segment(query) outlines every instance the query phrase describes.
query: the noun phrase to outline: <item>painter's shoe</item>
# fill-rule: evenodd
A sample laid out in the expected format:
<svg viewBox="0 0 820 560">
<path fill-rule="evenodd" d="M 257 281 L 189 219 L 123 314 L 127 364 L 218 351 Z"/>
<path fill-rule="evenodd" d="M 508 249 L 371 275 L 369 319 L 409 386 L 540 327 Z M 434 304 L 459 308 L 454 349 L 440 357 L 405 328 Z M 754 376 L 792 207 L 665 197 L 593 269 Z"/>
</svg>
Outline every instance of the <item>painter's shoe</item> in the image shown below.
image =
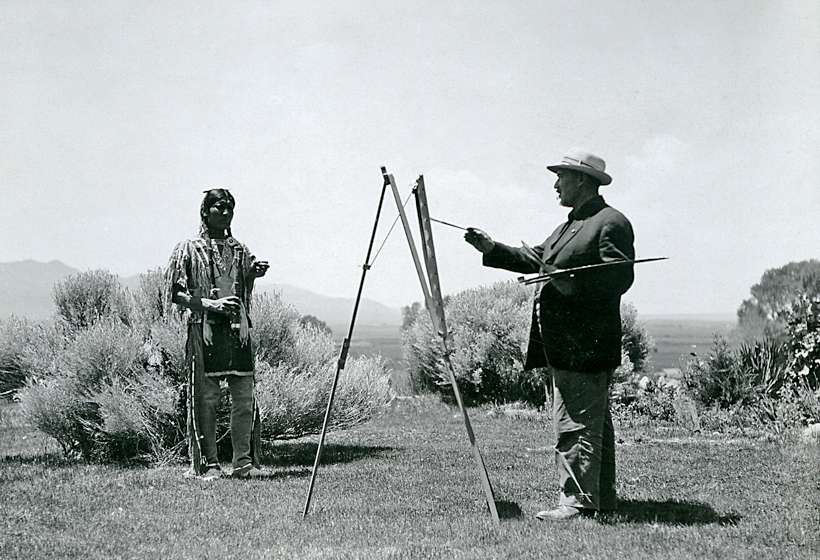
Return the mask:
<svg viewBox="0 0 820 560">
<path fill-rule="evenodd" d="M 543 521 L 563 521 L 572 519 L 583 515 L 583 509 L 565 505 L 561 505 L 554 509 L 541 511 L 535 515 L 536 518 Z"/>
</svg>

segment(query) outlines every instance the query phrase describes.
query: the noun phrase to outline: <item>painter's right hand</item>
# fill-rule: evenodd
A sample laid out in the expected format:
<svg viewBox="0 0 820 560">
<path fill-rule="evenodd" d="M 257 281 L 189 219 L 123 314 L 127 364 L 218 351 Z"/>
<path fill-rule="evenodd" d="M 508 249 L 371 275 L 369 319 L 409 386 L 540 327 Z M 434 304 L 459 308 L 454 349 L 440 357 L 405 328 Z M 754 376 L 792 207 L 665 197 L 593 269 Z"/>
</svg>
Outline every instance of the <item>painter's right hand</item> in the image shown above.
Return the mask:
<svg viewBox="0 0 820 560">
<path fill-rule="evenodd" d="M 494 248 L 495 243 L 491 237 L 487 233 L 482 230 L 477 228 L 469 227 L 464 236 L 465 241 L 474 246 L 479 251 L 482 253 L 488 253 Z"/>
</svg>

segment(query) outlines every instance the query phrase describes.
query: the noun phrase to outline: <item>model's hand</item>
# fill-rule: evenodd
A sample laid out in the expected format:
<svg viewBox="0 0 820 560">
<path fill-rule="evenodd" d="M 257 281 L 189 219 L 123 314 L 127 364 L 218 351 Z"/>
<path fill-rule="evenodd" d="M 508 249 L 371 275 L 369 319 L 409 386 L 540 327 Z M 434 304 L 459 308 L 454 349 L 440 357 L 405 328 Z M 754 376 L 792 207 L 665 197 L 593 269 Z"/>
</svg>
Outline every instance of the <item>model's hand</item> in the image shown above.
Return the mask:
<svg viewBox="0 0 820 560">
<path fill-rule="evenodd" d="M 238 311 L 240 307 L 240 299 L 236 296 L 229 296 L 224 298 L 214 299 L 207 299 L 203 298 L 202 301 L 203 308 L 209 311 L 213 311 L 218 313 L 227 314 Z"/>
<path fill-rule="evenodd" d="M 263 277 L 267 272 L 270 266 L 268 261 L 255 261 L 251 268 L 251 272 L 252 276 L 256 278 Z"/>
<path fill-rule="evenodd" d="M 494 248 L 495 243 L 491 237 L 485 232 L 477 228 L 468 227 L 464 237 L 465 241 L 474 246 L 479 251 L 482 253 L 488 253 Z"/>
</svg>

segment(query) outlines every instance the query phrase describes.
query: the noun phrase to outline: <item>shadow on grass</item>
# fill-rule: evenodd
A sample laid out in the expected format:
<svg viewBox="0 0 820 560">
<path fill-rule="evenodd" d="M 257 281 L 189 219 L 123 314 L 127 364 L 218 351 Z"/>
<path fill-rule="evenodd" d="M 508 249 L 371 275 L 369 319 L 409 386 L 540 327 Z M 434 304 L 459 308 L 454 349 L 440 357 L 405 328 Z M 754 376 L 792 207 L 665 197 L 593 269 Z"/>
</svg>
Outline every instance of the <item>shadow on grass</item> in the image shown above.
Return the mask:
<svg viewBox="0 0 820 560">
<path fill-rule="evenodd" d="M 736 524 L 742 517 L 736 514 L 721 516 L 710 506 L 705 503 L 670 500 L 665 501 L 645 500 L 619 500 L 617 511 L 601 515 L 598 519 L 601 523 L 611 525 L 629 523 L 638 523 L 684 525 L 696 525 L 717 524 L 725 526 Z"/>
<path fill-rule="evenodd" d="M 0 456 L 0 464 L 40 465 L 52 467 L 64 467 L 76 464 L 59 452 L 49 452 L 38 454 L 23 453 L 12 455 L 6 455 Z"/>
<path fill-rule="evenodd" d="M 261 461 L 263 465 L 274 466 L 313 466 L 318 444 L 314 443 L 298 442 L 300 443 L 280 443 L 262 446 Z M 323 449 L 321 463 L 323 465 L 351 462 L 368 458 L 383 458 L 393 454 L 396 448 L 381 446 L 371 446 L 336 444 L 324 444 Z"/>
<path fill-rule="evenodd" d="M 500 519 L 519 519 L 523 517 L 523 513 L 522 511 L 517 503 L 503 500 L 496 500 L 496 508 Z"/>
<path fill-rule="evenodd" d="M 288 468 L 280 470 L 271 471 L 265 470 L 263 474 L 251 478 L 239 479 L 232 479 L 239 483 L 249 482 L 263 480 L 273 480 L 293 478 L 300 478 L 309 477 L 313 469 L 302 467 L 298 468 Z"/>
</svg>

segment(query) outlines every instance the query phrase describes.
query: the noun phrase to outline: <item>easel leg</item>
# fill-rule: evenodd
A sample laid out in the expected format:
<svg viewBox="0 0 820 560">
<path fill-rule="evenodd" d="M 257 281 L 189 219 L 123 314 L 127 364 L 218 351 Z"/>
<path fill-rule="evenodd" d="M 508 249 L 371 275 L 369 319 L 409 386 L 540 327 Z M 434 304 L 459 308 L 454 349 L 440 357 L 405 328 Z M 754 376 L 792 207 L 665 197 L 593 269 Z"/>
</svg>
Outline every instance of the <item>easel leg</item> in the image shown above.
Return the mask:
<svg viewBox="0 0 820 560">
<path fill-rule="evenodd" d="M 370 267 L 370 258 L 374 242 L 387 185 L 386 181 L 382 188 L 376 215 L 364 265 L 362 267 L 362 273 L 355 302 L 347 338 L 343 342 L 325 413 L 321 432 L 303 511 L 303 519 L 307 514 L 309 510 L 317 472 L 319 467 L 333 402 L 341 370 L 344 369 L 360 302 L 366 275 Z"/>
<path fill-rule="evenodd" d="M 432 286 L 428 286 L 428 277 L 423 270 L 404 209 L 394 179 L 392 175 L 386 175 L 387 182 L 390 184 L 403 226 L 415 267 L 425 299 L 425 303 L 432 322 L 441 337 L 445 357 L 453 391 L 459 407 L 467 432 L 478 472 L 485 494 L 487 505 L 494 523 L 498 525 L 499 519 L 493 492 L 483 459 L 477 445 L 468 414 L 464 405 L 449 356 L 446 340 L 446 326 L 444 322 L 443 305 L 439 286 L 429 218 L 423 210 L 419 215 L 422 233 L 428 240 L 428 244 L 424 245 L 425 255 L 427 262 L 427 272 L 431 276 L 430 281 L 436 283 Z M 436 294 L 435 300 L 431 295 L 431 291 Z M 426 210 L 426 198 L 422 203 Z"/>
<path fill-rule="evenodd" d="M 490 482 L 484 461 L 476 441 L 469 417 L 463 402 L 462 397 L 455 376 L 446 343 L 446 339 L 442 338 L 442 342 L 445 352 L 445 359 L 450 377 L 451 385 L 463 419 L 481 483 L 485 494 L 485 498 L 492 518 L 495 524 L 499 524 L 500 520 L 498 514 L 492 486 Z"/>
</svg>

